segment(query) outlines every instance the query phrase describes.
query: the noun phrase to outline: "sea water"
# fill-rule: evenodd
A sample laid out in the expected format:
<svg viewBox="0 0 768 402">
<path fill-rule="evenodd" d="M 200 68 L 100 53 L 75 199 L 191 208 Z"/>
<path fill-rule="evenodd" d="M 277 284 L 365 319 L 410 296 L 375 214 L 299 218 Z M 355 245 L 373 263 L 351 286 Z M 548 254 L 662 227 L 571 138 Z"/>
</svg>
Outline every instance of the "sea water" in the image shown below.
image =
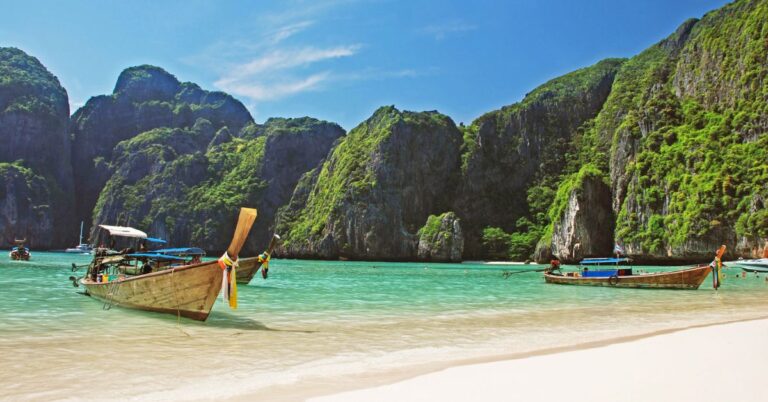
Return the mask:
<svg viewBox="0 0 768 402">
<path fill-rule="evenodd" d="M 728 267 L 723 287 L 713 291 L 710 276 L 697 291 L 619 289 L 545 284 L 540 272 L 508 274 L 543 267 L 534 265 L 504 266 L 477 263 L 449 264 L 272 260 L 267 281 L 257 275 L 249 285 L 238 285 L 238 309 L 232 310 L 219 299 L 206 323 L 168 315 L 107 306 L 101 301 L 85 296 L 70 280 L 72 263 L 87 264 L 91 256 L 56 253 L 34 252 L 30 262 L 1 261 L 0 271 L 0 398 L 6 400 L 73 400 L 88 399 L 169 400 L 222 399 L 250 393 L 270 400 L 270 390 L 307 387 L 334 383 L 365 374 L 370 375 L 471 359 L 513 355 L 544 349 L 701 324 L 762 317 L 768 313 L 768 284 L 764 276 L 741 278 L 741 269 Z M 638 270 L 657 271 L 675 268 L 634 267 Z"/>
</svg>

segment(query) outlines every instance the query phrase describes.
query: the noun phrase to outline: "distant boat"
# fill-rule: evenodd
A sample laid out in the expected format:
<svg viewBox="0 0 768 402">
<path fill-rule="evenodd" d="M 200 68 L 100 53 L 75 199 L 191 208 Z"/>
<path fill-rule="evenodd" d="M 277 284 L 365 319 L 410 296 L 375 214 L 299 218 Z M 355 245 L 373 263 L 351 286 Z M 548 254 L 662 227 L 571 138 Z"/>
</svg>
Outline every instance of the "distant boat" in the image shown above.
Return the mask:
<svg viewBox="0 0 768 402">
<path fill-rule="evenodd" d="M 631 267 L 620 266 L 621 263 L 630 261 L 626 258 L 594 258 L 582 260 L 580 263 L 584 268 L 579 272 L 560 273 L 559 264 L 555 264 L 543 274 L 547 283 L 570 285 L 603 286 L 623 288 L 685 289 L 697 290 L 709 273 L 719 271 L 720 259 L 725 251 L 725 246 L 721 246 L 717 253 L 715 261 L 709 265 L 701 265 L 686 269 L 666 272 L 634 274 Z M 713 278 L 714 287 L 719 287 L 719 278 Z M 607 264 L 613 266 L 609 269 L 603 268 Z M 589 270 L 590 266 L 598 268 Z"/>
<path fill-rule="evenodd" d="M 92 254 L 93 248 L 90 244 L 83 243 L 83 232 L 84 222 L 81 221 L 80 233 L 79 238 L 79 243 L 76 247 L 72 248 L 68 248 L 64 251 L 67 253 Z"/>
<path fill-rule="evenodd" d="M 22 261 L 28 261 L 31 257 L 31 253 L 28 248 L 24 246 L 26 240 L 15 240 L 15 244 L 18 246 L 13 247 L 9 253 L 9 257 L 13 260 Z"/>
<path fill-rule="evenodd" d="M 761 259 L 743 260 L 739 260 L 732 262 L 735 265 L 741 267 L 743 271 L 749 272 L 768 273 L 768 258 L 759 258 Z"/>
<path fill-rule="evenodd" d="M 733 261 L 732 263 L 737 266 L 741 267 L 744 271 L 749 272 L 768 273 L 768 243 L 763 251 L 763 258 L 758 259 L 742 260 Z"/>
<path fill-rule="evenodd" d="M 118 306 L 177 315 L 201 321 L 206 320 L 220 291 L 224 290 L 225 299 L 229 301 L 231 307 L 236 307 L 236 283 L 231 269 L 256 217 L 256 209 L 242 208 L 232 241 L 225 254 L 218 260 L 178 266 L 170 266 L 160 270 L 151 267 L 147 274 L 143 270 L 136 276 L 127 272 L 127 268 L 137 268 L 148 261 L 148 257 L 142 257 L 129 248 L 123 253 L 112 250 L 102 249 L 95 250 L 93 259 L 84 277 L 79 279 L 71 277 L 75 285 L 82 284 L 86 290 L 86 294 L 102 300 L 105 308 Z M 100 228 L 107 230 L 112 237 L 117 236 L 136 241 L 142 241 L 147 238 L 147 234 L 135 228 L 100 225 Z M 184 258 L 152 252 L 147 252 L 168 260 Z"/>
<path fill-rule="evenodd" d="M 9 253 L 9 257 L 13 260 L 18 261 L 28 261 L 31 257 L 31 252 L 24 245 L 26 241 L 26 238 L 22 240 L 15 239 L 13 244 L 16 244 Z"/>
<path fill-rule="evenodd" d="M 262 276 L 265 280 L 267 277 L 268 267 L 271 255 L 274 249 L 279 242 L 281 236 L 274 234 L 270 242 L 267 250 L 259 256 L 246 258 L 241 259 L 238 263 L 237 271 L 237 283 L 248 284 L 263 265 Z"/>
</svg>

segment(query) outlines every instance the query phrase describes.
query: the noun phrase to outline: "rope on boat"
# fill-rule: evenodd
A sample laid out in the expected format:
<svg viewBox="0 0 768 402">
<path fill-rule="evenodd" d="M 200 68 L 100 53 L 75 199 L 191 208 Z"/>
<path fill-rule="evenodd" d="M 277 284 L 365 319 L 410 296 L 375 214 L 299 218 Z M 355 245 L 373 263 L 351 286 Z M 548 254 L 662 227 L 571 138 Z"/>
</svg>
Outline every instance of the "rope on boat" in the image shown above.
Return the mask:
<svg viewBox="0 0 768 402">
<path fill-rule="evenodd" d="M 183 329 L 181 325 L 180 318 L 181 318 L 180 313 L 180 306 L 178 300 L 175 286 L 174 277 L 175 269 L 171 269 L 170 281 L 175 305 L 176 305 L 177 315 L 177 324 L 176 326 L 178 330 L 187 336 L 191 338 L 191 335 L 185 331 Z"/>
</svg>

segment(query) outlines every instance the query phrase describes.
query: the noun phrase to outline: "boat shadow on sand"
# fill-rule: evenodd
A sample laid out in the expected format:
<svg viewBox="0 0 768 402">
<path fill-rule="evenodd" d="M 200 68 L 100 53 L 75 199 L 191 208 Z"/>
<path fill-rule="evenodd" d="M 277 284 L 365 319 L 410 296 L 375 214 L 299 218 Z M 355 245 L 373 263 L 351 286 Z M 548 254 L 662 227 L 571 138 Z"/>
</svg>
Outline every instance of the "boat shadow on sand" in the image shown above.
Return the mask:
<svg viewBox="0 0 768 402">
<path fill-rule="evenodd" d="M 272 328 L 256 320 L 249 318 L 223 312 L 217 312 L 211 315 L 205 323 L 197 323 L 202 326 L 221 328 L 225 328 L 255 331 L 271 331 L 282 332 L 305 333 L 315 333 L 319 331 L 309 330 L 287 329 Z"/>
</svg>

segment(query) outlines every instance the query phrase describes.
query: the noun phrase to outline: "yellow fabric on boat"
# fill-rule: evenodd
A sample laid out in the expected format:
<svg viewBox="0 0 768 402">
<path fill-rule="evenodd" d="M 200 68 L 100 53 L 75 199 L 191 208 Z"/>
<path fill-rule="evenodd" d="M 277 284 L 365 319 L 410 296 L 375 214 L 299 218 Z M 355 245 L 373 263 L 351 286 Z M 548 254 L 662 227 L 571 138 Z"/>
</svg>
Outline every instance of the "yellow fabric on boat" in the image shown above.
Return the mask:
<svg viewBox="0 0 768 402">
<path fill-rule="evenodd" d="M 219 258 L 218 263 L 223 270 L 222 287 L 222 298 L 227 301 L 231 309 L 237 309 L 237 296 L 236 273 L 236 269 L 238 265 L 237 261 L 230 258 L 226 252 Z"/>
</svg>

